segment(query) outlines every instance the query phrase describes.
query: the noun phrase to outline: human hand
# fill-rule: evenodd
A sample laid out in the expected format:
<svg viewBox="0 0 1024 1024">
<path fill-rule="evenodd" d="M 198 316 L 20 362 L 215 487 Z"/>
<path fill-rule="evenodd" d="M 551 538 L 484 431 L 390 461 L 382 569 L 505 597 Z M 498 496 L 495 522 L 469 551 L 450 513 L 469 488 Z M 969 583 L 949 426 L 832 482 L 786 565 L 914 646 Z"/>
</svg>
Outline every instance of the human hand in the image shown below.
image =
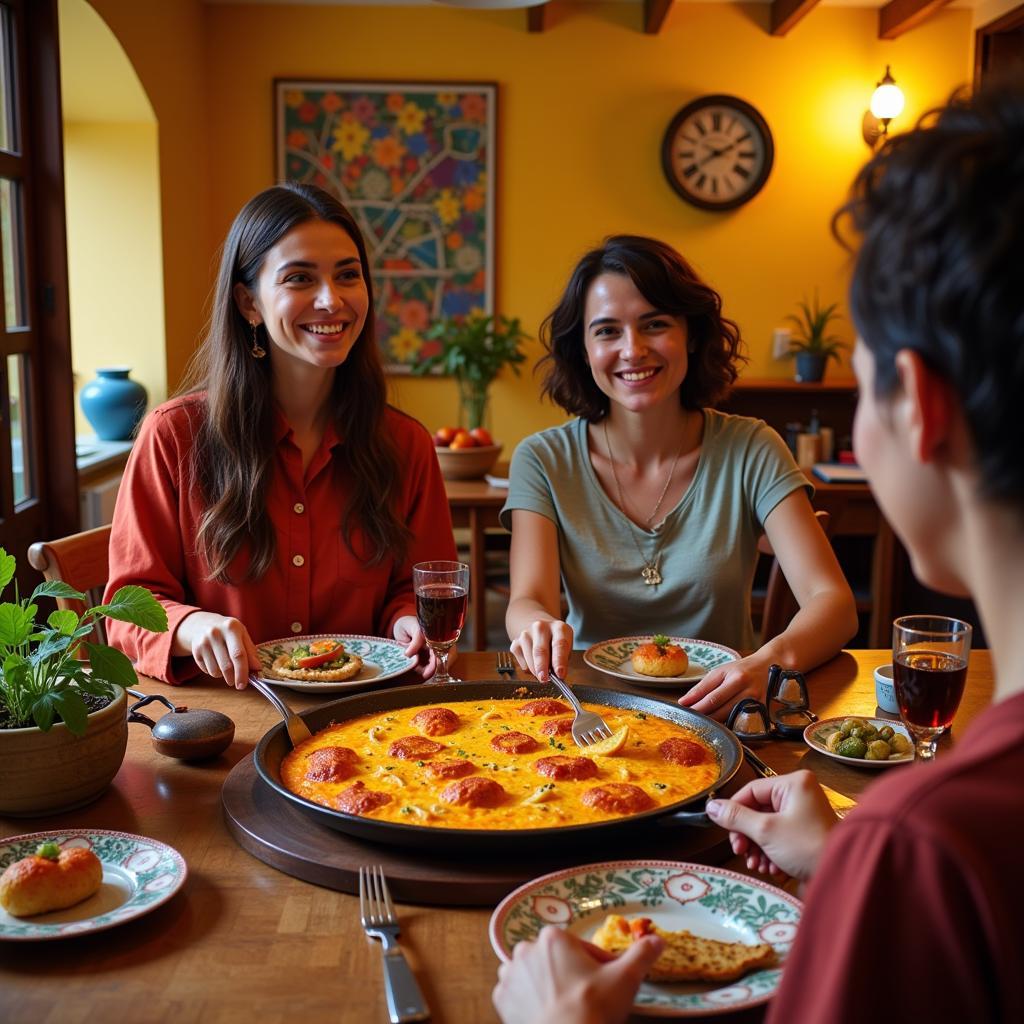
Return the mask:
<svg viewBox="0 0 1024 1024">
<path fill-rule="evenodd" d="M 707 803 L 707 813 L 714 822 L 729 831 L 732 850 L 738 856 L 745 856 L 748 869 L 774 875 L 785 874 L 805 882 L 813 874 L 829 834 L 838 820 L 821 787 L 809 771 L 803 770 L 781 776 L 756 779 L 743 787 L 730 799 L 716 799 Z"/>
<path fill-rule="evenodd" d="M 199 610 L 191 613 L 179 623 L 174 637 L 173 646 L 175 654 L 192 656 L 200 670 L 210 676 L 223 678 L 227 685 L 242 689 L 247 686 L 250 671 L 260 669 L 260 660 L 256 647 L 243 623 L 236 618 Z"/>
<path fill-rule="evenodd" d="M 758 659 L 747 657 L 712 669 L 697 683 L 677 700 L 679 705 L 724 722 L 733 706 L 741 699 L 752 696 L 764 702 L 767 682 L 767 668 Z"/>
<path fill-rule="evenodd" d="M 404 652 L 407 657 L 418 656 L 417 664 L 411 669 L 425 680 L 430 678 L 436 673 L 437 663 L 434 653 L 426 643 L 424 634 L 415 615 L 405 615 L 396 620 L 393 629 L 393 634 L 396 640 L 407 645 Z M 456 660 L 457 651 L 453 645 L 449 654 L 449 666 Z"/>
<path fill-rule="evenodd" d="M 548 681 L 548 671 L 552 666 L 557 674 L 564 677 L 567 669 L 573 641 L 573 630 L 562 620 L 536 620 L 512 641 L 511 650 L 521 668 L 531 673 L 543 682 Z"/>
<path fill-rule="evenodd" d="M 597 948 L 554 926 L 544 927 L 534 942 L 520 942 L 515 946 L 512 960 L 500 966 L 492 1000 L 504 1024 L 612 1024 L 626 1019 L 644 975 L 662 951 L 663 941 L 656 936 L 645 936 L 617 958 L 611 959 Z"/>
</svg>

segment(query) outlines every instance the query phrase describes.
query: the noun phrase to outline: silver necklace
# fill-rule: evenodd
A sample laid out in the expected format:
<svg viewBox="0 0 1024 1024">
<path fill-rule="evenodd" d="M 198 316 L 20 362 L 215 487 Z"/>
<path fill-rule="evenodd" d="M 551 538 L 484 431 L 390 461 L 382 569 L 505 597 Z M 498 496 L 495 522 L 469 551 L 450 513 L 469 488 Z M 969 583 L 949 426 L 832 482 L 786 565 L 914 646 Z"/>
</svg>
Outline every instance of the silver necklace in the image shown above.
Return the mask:
<svg viewBox="0 0 1024 1024">
<path fill-rule="evenodd" d="M 655 540 L 655 548 L 650 559 L 646 558 L 634 532 L 631 528 L 629 532 L 643 565 L 641 575 L 646 585 L 656 586 L 662 583 L 663 579 L 660 572 L 658 548 L 660 543 L 660 537 Z M 617 475 L 615 459 L 611 448 L 607 425 L 607 417 L 602 422 L 605 444 L 617 493 L 620 509 L 629 517 L 620 482 Z M 673 478 L 675 469 L 685 441 L 685 433 L 674 458 L 666 481 L 654 507 L 645 520 L 645 526 L 649 529 L 661 506 Z"/>
</svg>

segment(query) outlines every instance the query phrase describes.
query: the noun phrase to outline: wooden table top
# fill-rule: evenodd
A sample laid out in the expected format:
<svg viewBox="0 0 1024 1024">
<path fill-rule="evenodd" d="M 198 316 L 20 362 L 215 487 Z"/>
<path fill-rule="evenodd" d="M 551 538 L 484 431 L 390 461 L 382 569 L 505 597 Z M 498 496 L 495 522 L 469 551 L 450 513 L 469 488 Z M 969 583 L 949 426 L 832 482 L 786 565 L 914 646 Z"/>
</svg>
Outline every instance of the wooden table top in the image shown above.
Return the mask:
<svg viewBox="0 0 1024 1024">
<path fill-rule="evenodd" d="M 229 836 L 221 812 L 220 788 L 228 772 L 278 719 L 272 707 L 254 690 L 236 692 L 208 679 L 177 688 L 141 679 L 145 692 L 167 694 L 174 703 L 220 710 L 234 718 L 237 733 L 231 748 L 213 762 L 187 765 L 155 753 L 145 726 L 130 726 L 127 757 L 109 792 L 90 806 L 68 814 L 30 819 L 0 818 L 0 837 L 71 827 L 96 827 L 142 834 L 172 845 L 186 858 L 190 873 L 186 886 L 167 903 L 146 916 L 94 935 L 42 943 L 0 942 L 0 1020 L 10 1023 L 49 1021 L 73 1024 L 91 1019 L 137 1022 L 259 1021 L 292 1023 L 298 1018 L 372 1023 L 386 1020 L 379 948 L 366 939 L 358 922 L 358 899 L 283 875 L 245 853 Z M 498 963 L 487 942 L 488 909 L 400 906 L 403 946 L 440 1024 L 486 1024 L 497 1020 L 489 999 Z M 887 651 L 854 651 L 841 654 L 809 677 L 813 706 L 820 717 L 875 713 L 873 667 L 890 659 Z M 795 742 L 773 741 L 757 745 L 757 754 L 780 772 L 806 766 L 843 798 L 854 799 L 879 775 L 839 764 Z M 965 696 L 954 724 L 953 737 L 991 700 L 994 679 L 987 650 L 972 654 Z M 470 679 L 494 678 L 494 653 L 462 653 L 457 662 L 458 675 Z M 570 675 L 573 682 L 626 687 L 586 667 L 577 652 Z M 322 701 L 286 691 L 286 698 L 299 710 Z M 649 689 L 648 695 L 670 700 L 673 694 Z M 750 1011 L 736 1020 L 758 1020 L 760 1011 Z"/>
</svg>

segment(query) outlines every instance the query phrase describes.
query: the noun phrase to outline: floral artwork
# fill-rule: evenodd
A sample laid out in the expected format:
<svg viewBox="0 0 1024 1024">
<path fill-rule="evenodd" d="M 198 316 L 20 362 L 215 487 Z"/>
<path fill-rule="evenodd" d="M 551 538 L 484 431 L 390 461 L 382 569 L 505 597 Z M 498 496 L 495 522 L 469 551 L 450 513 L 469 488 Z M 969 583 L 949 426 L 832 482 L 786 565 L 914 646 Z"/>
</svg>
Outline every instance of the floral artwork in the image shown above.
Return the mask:
<svg viewBox="0 0 1024 1024">
<path fill-rule="evenodd" d="M 280 179 L 317 184 L 338 196 L 354 214 L 366 239 L 373 278 L 378 341 L 388 370 L 402 372 L 440 350 L 440 340 L 424 338 L 429 327 L 443 317 L 462 318 L 474 313 L 492 313 L 493 302 L 494 177 L 496 88 L 493 84 L 432 84 L 277 81 L 277 171 Z"/>
</svg>

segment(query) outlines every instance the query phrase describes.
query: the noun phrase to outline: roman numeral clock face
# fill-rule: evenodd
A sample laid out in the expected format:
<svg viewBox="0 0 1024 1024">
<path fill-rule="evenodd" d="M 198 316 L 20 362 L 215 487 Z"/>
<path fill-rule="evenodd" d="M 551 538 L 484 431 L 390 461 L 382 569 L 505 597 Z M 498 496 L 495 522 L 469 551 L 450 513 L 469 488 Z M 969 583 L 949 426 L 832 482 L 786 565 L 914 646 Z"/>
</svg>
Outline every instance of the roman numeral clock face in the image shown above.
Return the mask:
<svg viewBox="0 0 1024 1024">
<path fill-rule="evenodd" d="M 724 210 L 736 208 L 750 199 L 762 188 L 770 172 L 774 156 L 772 137 L 764 118 L 750 105 L 733 96 L 717 95 L 703 97 L 687 105 L 675 116 L 666 133 L 662 149 L 663 168 L 670 184 L 680 196 L 695 206 L 710 210 Z"/>
</svg>

